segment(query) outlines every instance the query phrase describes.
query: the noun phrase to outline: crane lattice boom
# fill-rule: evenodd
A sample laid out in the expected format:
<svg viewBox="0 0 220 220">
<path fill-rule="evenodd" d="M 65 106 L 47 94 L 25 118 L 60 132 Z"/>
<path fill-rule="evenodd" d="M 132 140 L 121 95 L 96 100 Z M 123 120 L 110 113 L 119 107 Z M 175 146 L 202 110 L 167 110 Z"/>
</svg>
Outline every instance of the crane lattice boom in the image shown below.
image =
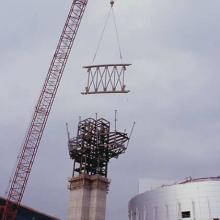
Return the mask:
<svg viewBox="0 0 220 220">
<path fill-rule="evenodd" d="M 2 220 L 15 220 L 17 213 L 17 209 L 21 202 L 25 189 L 31 170 L 39 145 L 55 96 L 63 73 L 75 38 L 83 15 L 87 4 L 88 0 L 73 0 L 73 2 L 64 27 L 58 44 L 54 55 L 48 71 L 47 76 L 35 109 L 34 114 L 21 151 L 13 178 L 11 182 L 7 197 L 7 199 L 3 214 Z"/>
</svg>

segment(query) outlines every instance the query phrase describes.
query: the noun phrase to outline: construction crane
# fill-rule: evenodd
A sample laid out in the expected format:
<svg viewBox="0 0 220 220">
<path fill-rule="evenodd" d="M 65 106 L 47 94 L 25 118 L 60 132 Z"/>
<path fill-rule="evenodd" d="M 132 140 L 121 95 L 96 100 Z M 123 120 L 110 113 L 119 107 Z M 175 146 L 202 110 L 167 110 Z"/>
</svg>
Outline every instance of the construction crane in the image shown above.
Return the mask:
<svg viewBox="0 0 220 220">
<path fill-rule="evenodd" d="M 47 76 L 35 108 L 33 116 L 27 133 L 19 155 L 17 165 L 12 179 L 10 183 L 5 206 L 4 205 L 2 220 L 15 220 L 17 215 L 18 208 L 21 202 L 36 154 L 40 143 L 47 120 L 52 106 L 55 98 L 56 93 L 66 65 L 69 55 L 77 33 L 83 15 L 88 2 L 88 0 L 73 0 L 69 13 L 52 60 L 48 71 Z"/>
</svg>

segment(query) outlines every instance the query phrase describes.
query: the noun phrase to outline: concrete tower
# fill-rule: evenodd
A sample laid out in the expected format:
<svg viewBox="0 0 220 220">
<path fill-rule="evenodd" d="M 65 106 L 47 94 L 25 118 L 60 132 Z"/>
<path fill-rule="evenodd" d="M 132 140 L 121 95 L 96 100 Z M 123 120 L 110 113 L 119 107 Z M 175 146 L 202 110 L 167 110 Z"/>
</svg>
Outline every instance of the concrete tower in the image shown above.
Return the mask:
<svg viewBox="0 0 220 220">
<path fill-rule="evenodd" d="M 102 118 L 96 119 L 89 118 L 79 122 L 77 136 L 72 138 L 68 135 L 69 138 L 68 143 L 70 157 L 74 160 L 72 178 L 69 179 L 70 201 L 68 211 L 68 220 L 105 220 L 106 200 L 108 190 L 110 182 L 107 177 L 108 165 L 110 159 L 117 158 L 120 154 L 124 153 L 127 147 L 126 143 L 129 139 L 127 133 L 124 133 L 116 131 L 116 125 L 114 131 L 110 132 L 110 122 Z"/>
</svg>

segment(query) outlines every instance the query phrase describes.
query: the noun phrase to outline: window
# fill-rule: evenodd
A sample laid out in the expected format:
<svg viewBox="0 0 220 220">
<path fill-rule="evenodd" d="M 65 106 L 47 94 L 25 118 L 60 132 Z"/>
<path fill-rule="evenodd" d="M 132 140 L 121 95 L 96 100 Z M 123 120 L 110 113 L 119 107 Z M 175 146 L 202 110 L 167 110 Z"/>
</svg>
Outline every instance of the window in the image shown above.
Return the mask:
<svg viewBox="0 0 220 220">
<path fill-rule="evenodd" d="M 182 218 L 190 218 L 191 217 L 190 212 L 191 211 L 183 211 L 182 214 Z"/>
</svg>

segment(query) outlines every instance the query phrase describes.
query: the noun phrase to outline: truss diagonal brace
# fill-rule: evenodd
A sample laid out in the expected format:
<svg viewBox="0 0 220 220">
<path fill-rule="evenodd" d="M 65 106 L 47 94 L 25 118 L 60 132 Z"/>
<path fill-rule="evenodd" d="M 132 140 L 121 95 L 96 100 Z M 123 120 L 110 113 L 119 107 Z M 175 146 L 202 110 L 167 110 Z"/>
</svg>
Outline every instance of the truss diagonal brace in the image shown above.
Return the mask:
<svg viewBox="0 0 220 220">
<path fill-rule="evenodd" d="M 87 70 L 88 76 L 87 85 L 85 88 L 85 92 L 80 93 L 84 95 L 93 94 L 98 94 L 103 93 L 101 94 L 114 93 L 127 93 L 130 91 L 126 89 L 125 80 L 125 74 L 127 67 L 131 65 L 132 64 L 109 64 L 105 65 L 98 65 L 86 66 L 82 68 L 88 69 Z"/>
</svg>

